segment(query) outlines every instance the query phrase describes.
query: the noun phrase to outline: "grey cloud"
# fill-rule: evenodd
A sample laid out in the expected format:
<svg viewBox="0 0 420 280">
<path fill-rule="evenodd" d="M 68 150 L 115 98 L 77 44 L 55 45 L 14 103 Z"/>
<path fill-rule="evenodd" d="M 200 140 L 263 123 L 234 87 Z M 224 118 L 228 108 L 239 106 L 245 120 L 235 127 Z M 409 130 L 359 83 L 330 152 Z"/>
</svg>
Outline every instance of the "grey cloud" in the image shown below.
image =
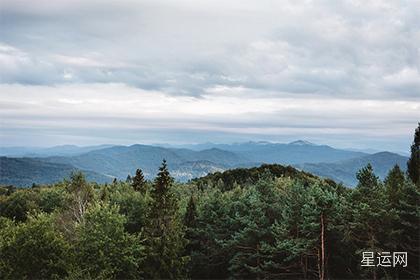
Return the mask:
<svg viewBox="0 0 420 280">
<path fill-rule="evenodd" d="M 15 1 L 3 0 L 1 37 L 4 43 L 28 54 L 30 65 L 21 64 L 14 70 L 2 69 L 3 82 L 13 83 L 56 84 L 73 82 L 96 83 L 111 83 L 120 82 L 140 88 L 163 90 L 170 94 L 200 96 L 209 88 L 220 85 L 282 92 L 340 96 L 344 98 L 391 98 L 395 99 L 418 98 L 418 87 L 409 85 L 391 86 L 384 82 L 383 77 L 395 74 L 408 67 L 420 69 L 420 43 L 418 18 L 420 13 L 416 2 L 358 1 L 283 2 L 271 1 L 254 2 L 248 1 L 221 2 L 171 1 L 63 1 L 56 2 L 42 1 L 34 7 L 26 1 Z M 54 60 L 55 55 L 94 58 L 98 61 L 98 65 L 85 66 L 65 63 Z"/>
<path fill-rule="evenodd" d="M 420 7 L 417 1 L 327 1 L 253 1 L 133 0 L 62 0 L 58 1 L 0 0 L 0 116 L 2 120 L 0 142 L 12 143 L 34 138 L 41 143 L 43 138 L 50 143 L 106 143 L 107 137 L 116 143 L 152 142 L 167 137 L 168 141 L 247 140 L 293 140 L 301 135 L 318 142 L 341 144 L 351 146 L 354 141 L 364 145 L 384 144 L 387 139 L 402 148 L 409 140 L 413 127 L 419 119 L 420 83 Z"/>
</svg>

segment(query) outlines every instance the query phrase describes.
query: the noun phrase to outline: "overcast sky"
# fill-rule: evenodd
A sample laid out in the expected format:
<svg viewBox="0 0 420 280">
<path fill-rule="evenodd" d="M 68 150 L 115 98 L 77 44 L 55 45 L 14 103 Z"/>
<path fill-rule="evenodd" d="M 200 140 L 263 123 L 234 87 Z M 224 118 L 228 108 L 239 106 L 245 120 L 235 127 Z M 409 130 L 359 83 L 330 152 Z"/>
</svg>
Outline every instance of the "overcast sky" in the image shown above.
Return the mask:
<svg viewBox="0 0 420 280">
<path fill-rule="evenodd" d="M 379 150 L 407 151 L 420 115 L 420 1 L 321 1 L 211 0 L 92 1 L 82 0 L 0 0 L 0 146 L 47 146 L 61 144 L 91 145 L 98 144 L 231 142 L 254 140 L 284 142 L 300 139 L 341 147 L 372 148 Z"/>
</svg>

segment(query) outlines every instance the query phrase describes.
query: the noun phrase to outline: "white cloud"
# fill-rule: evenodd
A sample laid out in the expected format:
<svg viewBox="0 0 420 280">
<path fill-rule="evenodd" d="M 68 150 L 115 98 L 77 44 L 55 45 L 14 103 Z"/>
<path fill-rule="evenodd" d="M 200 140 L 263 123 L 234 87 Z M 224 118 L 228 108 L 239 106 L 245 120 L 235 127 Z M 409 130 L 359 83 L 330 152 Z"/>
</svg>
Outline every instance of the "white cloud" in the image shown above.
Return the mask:
<svg viewBox="0 0 420 280">
<path fill-rule="evenodd" d="M 206 93 L 199 97 L 180 96 L 176 97 L 155 91 L 147 91 L 120 84 L 96 84 L 92 85 L 78 84 L 70 84 L 56 87 L 40 86 L 0 85 L 0 118 L 8 121 L 3 124 L 2 129 L 20 129 L 24 131 L 30 129 L 50 130 L 73 129 L 86 129 L 86 134 L 94 137 L 95 129 L 105 129 L 111 134 L 120 130 L 130 131 L 171 130 L 180 130 L 187 129 L 191 132 L 214 131 L 223 133 L 249 135 L 259 134 L 279 137 L 292 134 L 299 136 L 318 135 L 326 138 L 330 135 L 350 134 L 368 137 L 393 137 L 412 131 L 413 122 L 418 116 L 420 101 L 364 100 L 355 100 L 284 97 L 274 96 L 270 97 L 254 95 L 244 99 L 247 89 L 225 89 L 223 94 Z"/>
</svg>

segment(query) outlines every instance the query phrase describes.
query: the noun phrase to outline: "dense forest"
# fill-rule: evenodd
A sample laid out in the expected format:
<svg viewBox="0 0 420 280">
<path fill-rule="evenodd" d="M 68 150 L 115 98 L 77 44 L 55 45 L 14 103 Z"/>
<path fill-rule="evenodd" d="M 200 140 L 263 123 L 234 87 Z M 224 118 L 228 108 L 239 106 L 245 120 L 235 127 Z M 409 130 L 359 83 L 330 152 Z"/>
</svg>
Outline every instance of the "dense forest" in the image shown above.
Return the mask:
<svg viewBox="0 0 420 280">
<path fill-rule="evenodd" d="M 108 184 L 88 183 L 82 173 L 74 173 L 69 179 L 53 185 L 41 186 L 36 185 L 28 189 L 18 189 L 11 186 L 0 187 L 0 279 L 220 279 L 357 279 L 362 278 L 385 279 L 420 279 L 420 252 L 419 243 L 420 221 L 420 124 L 416 131 L 406 174 L 396 165 L 389 173 L 384 181 L 379 180 L 370 164 L 357 173 L 358 185 L 352 189 L 295 169 L 278 165 L 264 165 L 258 168 L 232 170 L 213 174 L 185 183 L 173 181 L 164 160 L 154 181 L 145 180 L 142 171 L 138 169 L 135 176 Z M 378 264 L 375 257 L 387 252 L 407 252 L 407 266 L 400 265 L 388 267 L 386 263 Z M 363 252 L 374 252 L 375 264 L 367 267 L 361 265 Z"/>
</svg>

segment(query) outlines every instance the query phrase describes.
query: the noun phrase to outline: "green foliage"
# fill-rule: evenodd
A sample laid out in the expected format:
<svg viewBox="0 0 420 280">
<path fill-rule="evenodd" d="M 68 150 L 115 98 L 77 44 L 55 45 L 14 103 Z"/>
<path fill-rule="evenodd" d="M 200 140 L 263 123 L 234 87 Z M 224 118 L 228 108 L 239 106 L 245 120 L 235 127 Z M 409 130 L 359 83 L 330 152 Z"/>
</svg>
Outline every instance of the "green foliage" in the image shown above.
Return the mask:
<svg viewBox="0 0 420 280">
<path fill-rule="evenodd" d="M 290 177 L 302 180 L 309 183 L 314 182 L 316 177 L 312 174 L 300 171 L 290 166 L 284 166 L 276 164 L 264 164 L 259 167 L 234 169 L 223 172 L 216 172 L 201 178 L 191 180 L 201 188 L 205 186 L 216 186 L 222 190 L 225 191 L 234 189 L 235 184 L 244 185 L 248 184 L 250 185 L 254 184 L 263 177 L 267 177 L 268 174 L 271 178 L 280 177 Z"/>
<path fill-rule="evenodd" d="M 366 164 L 368 165 L 357 172 L 356 177 L 358 181 L 358 185 L 357 186 L 359 190 L 365 193 L 370 193 L 370 192 L 375 190 L 379 185 L 379 178 L 375 175 L 372 167 L 371 164 Z"/>
<path fill-rule="evenodd" d="M 420 185 L 420 124 L 419 122 L 418 126 L 415 131 L 414 139 L 413 143 L 411 147 L 411 155 L 409 160 L 407 164 L 408 170 L 407 168 L 408 174 L 409 176 L 414 183 L 415 184 Z"/>
<path fill-rule="evenodd" d="M 17 188 L 13 186 L 0 186 L 0 196 L 8 196 L 14 192 L 15 192 Z"/>
<path fill-rule="evenodd" d="M 186 241 L 183 236 L 183 231 L 182 224 L 176 214 L 177 210 L 177 202 L 172 191 L 173 179 L 170 175 L 167 166 L 165 159 L 160 168 L 157 176 L 154 182 L 151 192 L 151 200 L 148 218 L 148 223 L 145 229 L 145 241 L 146 247 L 145 272 L 146 278 L 171 279 L 185 277 L 185 266 L 187 259 L 183 254 Z"/>
<path fill-rule="evenodd" d="M 86 212 L 90 202 L 94 199 L 94 190 L 92 186 L 87 182 L 85 177 L 83 173 L 79 172 L 75 172 L 71 174 L 70 181 L 66 183 L 66 189 L 70 195 L 70 200 L 68 203 L 68 210 L 73 217 L 78 223 L 82 222 L 84 214 Z"/>
<path fill-rule="evenodd" d="M 111 205 L 119 206 L 119 213 L 125 216 L 127 220 L 125 224 L 126 230 L 131 233 L 140 233 L 143 228 L 146 224 L 147 218 L 147 210 L 150 203 L 150 196 L 148 193 L 142 194 L 136 191 L 129 185 L 125 183 L 120 183 L 111 188 L 103 188 L 108 191 L 107 200 Z"/>
<path fill-rule="evenodd" d="M 6 217 L 18 221 L 26 221 L 28 213 L 38 211 L 39 208 L 38 201 L 39 198 L 36 192 L 32 190 L 20 190 L 12 193 L 10 196 L 2 197 L 0 195 L 0 216 Z"/>
<path fill-rule="evenodd" d="M 271 228 L 281 213 L 280 192 L 276 187 L 275 183 L 268 179 L 265 179 L 258 182 L 255 186 L 242 191 L 242 194 L 237 201 L 235 208 L 236 215 L 232 217 L 232 222 L 235 226 L 232 237 L 225 241 L 224 244 L 233 255 L 229 262 L 229 272 L 236 278 L 264 278 L 269 276 L 270 272 L 267 268 L 267 260 L 271 257 L 267 255 L 266 245 L 271 242 L 274 238 Z"/>
<path fill-rule="evenodd" d="M 393 231 L 396 231 L 400 234 L 394 238 L 392 244 L 395 248 L 396 251 L 408 252 L 408 258 L 412 264 L 418 264 L 408 266 L 407 268 L 398 270 L 394 278 L 399 277 L 402 279 L 407 278 L 405 279 L 413 278 L 420 279 L 420 241 L 419 237 L 420 229 L 420 190 L 413 183 L 406 179 L 398 195 L 398 201 L 394 208 L 397 212 L 397 217 L 394 222 L 393 227 Z"/>
<path fill-rule="evenodd" d="M 39 206 L 40 210 L 44 212 L 49 213 L 53 212 L 54 210 L 61 209 L 65 206 L 65 192 L 64 188 L 60 188 L 59 187 L 55 188 L 40 188 L 39 193 Z"/>
<path fill-rule="evenodd" d="M 383 185 L 375 175 L 371 166 L 369 165 L 359 172 L 357 176 L 359 181 L 358 186 L 352 194 L 350 201 L 351 217 L 349 218 L 348 237 L 352 240 L 356 248 L 355 254 L 360 256 L 363 251 L 378 252 L 388 251 L 393 248 L 387 246 L 389 239 L 395 236 L 396 232 L 392 230 L 392 223 L 397 218 L 395 209 L 392 208 L 387 197 L 387 193 Z M 379 275 L 388 275 L 386 271 L 380 267 L 371 267 L 360 271 L 362 276 L 375 278 Z M 392 177 L 388 177 L 388 182 L 395 181 Z M 398 170 L 394 169 L 393 173 L 397 176 Z"/>
<path fill-rule="evenodd" d="M 388 199 L 391 206 L 395 206 L 397 204 L 403 190 L 404 186 L 406 180 L 405 179 L 404 173 L 400 168 L 398 165 L 395 165 L 393 169 L 389 172 L 388 176 L 386 177 L 384 181 L 384 185 L 386 190 L 386 194 L 388 195 Z"/>
<path fill-rule="evenodd" d="M 110 279 L 131 279 L 138 278 L 140 274 L 140 267 L 143 256 L 144 249 L 138 236 L 125 232 L 124 225 L 126 221 L 125 217 L 119 213 L 118 207 L 107 204 L 97 203 L 90 208 L 86 213 L 83 222 L 77 226 L 78 238 L 74 248 L 74 253 L 76 260 L 77 268 L 88 275 L 93 278 Z"/>
<path fill-rule="evenodd" d="M 184 218 L 184 225 L 188 228 L 193 228 L 195 227 L 197 223 L 196 218 L 197 220 L 197 212 L 195 200 L 193 196 L 191 194 L 191 196 L 188 203 L 186 212 Z"/>
<path fill-rule="evenodd" d="M 40 214 L 36 216 L 30 216 L 27 222 L 16 224 L 3 218 L 0 222 L 1 226 L 0 231 L 0 278 L 5 279 L 60 279 L 67 275 L 67 271 L 69 263 L 69 245 L 61 234 L 54 226 L 53 217 L 46 214 Z"/>
<path fill-rule="evenodd" d="M 136 172 L 135 176 L 132 179 L 132 186 L 134 189 L 135 190 L 144 193 L 146 190 L 146 182 L 143 173 L 141 169 L 137 169 Z"/>
</svg>

